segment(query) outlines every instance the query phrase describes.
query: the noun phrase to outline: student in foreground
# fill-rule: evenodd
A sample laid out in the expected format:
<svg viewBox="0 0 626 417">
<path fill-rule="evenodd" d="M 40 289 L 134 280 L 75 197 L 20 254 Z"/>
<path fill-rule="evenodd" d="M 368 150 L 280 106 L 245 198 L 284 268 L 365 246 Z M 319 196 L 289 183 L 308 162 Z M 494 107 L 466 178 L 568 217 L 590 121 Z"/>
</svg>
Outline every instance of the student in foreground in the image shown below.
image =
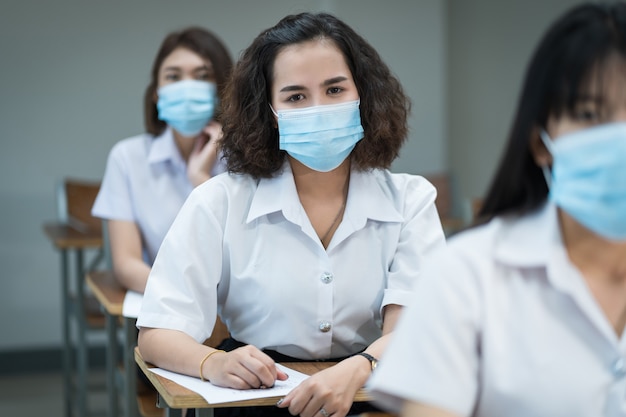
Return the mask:
<svg viewBox="0 0 626 417">
<path fill-rule="evenodd" d="M 549 416 L 553 417 L 626 416 L 626 148 L 626 3 L 605 4 L 594 3 L 575 7 L 555 22 L 542 39 L 530 62 L 509 141 L 480 213 L 485 223 L 452 238 L 443 253 L 428 263 L 415 288 L 414 296 L 368 386 L 378 403 L 405 416 Z"/>
<path fill-rule="evenodd" d="M 390 173 L 388 169 L 406 139 L 409 103 L 400 85 L 374 49 L 345 23 L 328 14 L 305 13 L 285 17 L 275 26 L 263 31 L 247 48 L 236 65 L 224 97 L 223 138 L 220 144 L 230 172 L 210 180 L 193 190 L 163 242 L 149 278 L 139 319 L 139 348 L 145 360 L 163 368 L 208 380 L 213 384 L 239 389 L 270 387 L 288 376 L 278 370 L 274 361 L 331 360 L 339 363 L 309 378 L 273 407 L 263 409 L 215 410 L 216 414 L 258 415 L 345 416 L 351 408 L 354 396 L 370 376 L 373 362 L 380 356 L 413 284 L 420 275 L 424 259 L 446 243 L 434 203 L 436 191 L 423 177 Z M 218 314 L 233 336 L 218 349 L 203 345 Z"/>
</svg>

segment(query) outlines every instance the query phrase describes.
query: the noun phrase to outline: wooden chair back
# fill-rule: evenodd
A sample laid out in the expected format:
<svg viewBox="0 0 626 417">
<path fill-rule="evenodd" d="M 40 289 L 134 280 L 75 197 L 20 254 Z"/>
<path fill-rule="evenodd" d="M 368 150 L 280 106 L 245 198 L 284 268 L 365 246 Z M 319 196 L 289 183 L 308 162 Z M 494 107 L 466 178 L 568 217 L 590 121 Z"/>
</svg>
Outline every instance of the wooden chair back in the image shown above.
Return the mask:
<svg viewBox="0 0 626 417">
<path fill-rule="evenodd" d="M 102 232 L 102 224 L 100 219 L 92 216 L 91 211 L 92 207 L 100 188 L 100 182 L 70 178 L 66 178 L 61 182 L 57 188 L 57 208 L 59 220 L 70 225 L 79 230 L 88 230 Z"/>
<path fill-rule="evenodd" d="M 453 207 L 452 189 L 450 175 L 446 173 L 437 173 L 423 176 L 437 189 L 437 196 L 435 202 L 437 210 L 441 219 L 448 219 L 452 217 Z"/>
</svg>

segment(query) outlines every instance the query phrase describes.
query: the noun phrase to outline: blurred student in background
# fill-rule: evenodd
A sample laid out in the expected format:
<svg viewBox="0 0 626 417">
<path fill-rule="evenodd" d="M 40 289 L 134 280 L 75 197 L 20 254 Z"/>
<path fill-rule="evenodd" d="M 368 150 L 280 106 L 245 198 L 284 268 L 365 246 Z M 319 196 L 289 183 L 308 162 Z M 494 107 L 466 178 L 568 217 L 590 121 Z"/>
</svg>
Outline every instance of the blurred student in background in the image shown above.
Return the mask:
<svg viewBox="0 0 626 417">
<path fill-rule="evenodd" d="M 221 98 L 226 80 L 231 70 L 232 60 L 226 47 L 216 35 L 203 28 L 192 27 L 166 35 L 153 62 L 150 81 L 144 96 L 145 133 L 119 142 L 110 151 L 100 191 L 92 210 L 93 215 L 107 220 L 113 266 L 116 277 L 126 288 L 143 293 L 150 270 L 161 242 L 183 203 L 193 188 L 226 169 L 218 158 L 217 143 L 223 133 L 219 119 Z"/>
</svg>

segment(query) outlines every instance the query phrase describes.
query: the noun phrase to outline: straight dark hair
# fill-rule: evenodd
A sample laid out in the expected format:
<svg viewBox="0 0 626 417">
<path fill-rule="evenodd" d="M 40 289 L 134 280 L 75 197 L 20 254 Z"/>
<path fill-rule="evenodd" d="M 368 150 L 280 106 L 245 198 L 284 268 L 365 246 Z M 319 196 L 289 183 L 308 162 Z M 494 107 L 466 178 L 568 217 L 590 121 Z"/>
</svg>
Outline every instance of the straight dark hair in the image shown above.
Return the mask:
<svg viewBox="0 0 626 417">
<path fill-rule="evenodd" d="M 190 27 L 185 29 L 168 34 L 162 42 L 151 69 L 151 78 L 144 95 L 144 119 L 146 131 L 155 136 L 160 135 L 166 127 L 166 123 L 158 118 L 158 112 L 155 99 L 158 86 L 158 74 L 163 61 L 176 49 L 180 47 L 185 48 L 197 54 L 204 59 L 211 62 L 216 79 L 218 99 L 223 96 L 224 87 L 233 65 L 229 52 L 221 40 L 214 34 L 208 30 L 200 27 Z M 215 119 L 219 114 L 219 105 L 217 106 Z"/>
<path fill-rule="evenodd" d="M 594 83 L 601 82 L 601 77 L 611 58 L 616 55 L 626 59 L 626 4 L 621 2 L 604 4 L 592 3 L 579 5 L 568 11 L 551 26 L 540 42 L 527 69 L 517 109 L 504 153 L 477 217 L 477 223 L 483 223 L 499 215 L 521 215 L 539 208 L 547 200 L 548 190 L 541 168 L 536 164 L 531 151 L 531 139 L 546 127 L 549 116 L 559 117 L 565 114 L 573 115 L 577 103 Z"/>
<path fill-rule="evenodd" d="M 286 153 L 279 149 L 279 137 L 270 108 L 274 64 L 277 54 L 286 46 L 313 40 L 331 41 L 341 51 L 351 72 L 360 97 L 360 109 L 364 135 L 350 155 L 353 166 L 358 169 L 387 168 L 396 157 L 408 134 L 407 120 L 410 109 L 410 103 L 399 82 L 371 45 L 346 24 L 328 13 L 302 13 L 285 17 L 273 27 L 262 32 L 243 53 L 234 70 L 226 90 L 222 119 L 224 136 L 220 144 L 230 172 L 248 174 L 256 178 L 273 176 L 282 167 Z"/>
</svg>

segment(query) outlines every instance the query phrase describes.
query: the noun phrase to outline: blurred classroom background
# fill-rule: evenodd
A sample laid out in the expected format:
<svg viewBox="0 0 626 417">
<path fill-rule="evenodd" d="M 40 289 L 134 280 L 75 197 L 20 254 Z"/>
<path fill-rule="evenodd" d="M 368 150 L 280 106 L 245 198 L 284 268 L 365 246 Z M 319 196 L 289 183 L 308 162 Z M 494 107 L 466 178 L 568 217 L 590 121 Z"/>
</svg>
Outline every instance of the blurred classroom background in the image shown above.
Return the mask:
<svg viewBox="0 0 626 417">
<path fill-rule="evenodd" d="M 55 358 L 44 366 L 60 369 L 61 331 L 60 257 L 42 231 L 42 223 L 56 218 L 55 185 L 65 177 L 101 180 L 109 150 L 119 140 L 143 132 L 142 100 L 153 58 L 161 41 L 167 32 L 193 24 L 209 28 L 225 41 L 235 59 L 261 30 L 274 24 L 284 15 L 304 11 L 328 11 L 343 19 L 374 45 L 402 82 L 413 102 L 410 138 L 392 170 L 420 174 L 444 174 L 450 177 L 453 216 L 465 216 L 465 202 L 483 195 L 504 143 L 525 67 L 533 47 L 552 18 L 578 2 L 571 0 L 250 0 L 190 0 L 184 1 L 148 0 L 98 2 L 79 0 L 3 0 L 0 6 L 0 332 L 0 374 L 22 369 L 25 373 L 43 365 L 32 358 Z"/>
</svg>

